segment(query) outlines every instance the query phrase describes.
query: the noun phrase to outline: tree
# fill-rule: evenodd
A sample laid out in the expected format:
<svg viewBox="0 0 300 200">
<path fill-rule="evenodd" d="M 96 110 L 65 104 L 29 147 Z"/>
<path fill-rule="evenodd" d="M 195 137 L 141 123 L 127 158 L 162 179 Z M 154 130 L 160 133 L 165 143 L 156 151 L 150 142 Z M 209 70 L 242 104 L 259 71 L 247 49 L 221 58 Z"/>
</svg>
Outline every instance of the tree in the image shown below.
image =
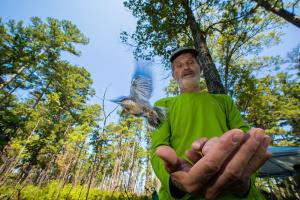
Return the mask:
<svg viewBox="0 0 300 200">
<path fill-rule="evenodd" d="M 259 59 L 257 58 L 239 63 L 239 64 L 243 66 L 239 72 L 239 78 L 237 78 L 237 82 L 234 87 L 233 96 L 236 98 L 238 107 L 243 114 L 245 118 L 252 126 L 264 128 L 270 134 L 282 134 L 288 132 L 283 128 L 290 125 L 292 134 L 299 134 L 299 125 L 298 121 L 300 115 L 299 108 L 300 104 L 299 97 L 299 80 L 291 78 L 294 76 L 288 74 L 285 69 L 278 71 L 281 66 L 285 65 L 284 59 L 272 58 Z M 257 76 L 258 72 L 260 72 L 261 76 Z"/>
<path fill-rule="evenodd" d="M 87 100 L 94 95 L 94 91 L 91 87 L 92 81 L 89 74 L 84 68 L 72 65 L 67 62 L 61 60 L 61 52 L 65 51 L 75 55 L 81 54 L 75 48 L 74 44 L 86 44 L 88 41 L 82 33 L 69 21 L 48 18 L 46 24 L 38 18 L 32 18 L 30 25 L 24 27 L 23 22 L 8 21 L 7 26 L 1 22 L 1 35 L 0 48 L 1 54 L 0 58 L 1 64 L 1 112 L 9 115 L 1 115 L 0 126 L 4 138 L 2 146 L 10 150 L 11 155 L 6 155 L 10 161 L 2 165 L 3 184 L 13 169 L 19 170 L 13 174 L 17 183 L 21 183 L 29 177 L 31 182 L 40 184 L 49 180 L 52 175 L 47 173 L 55 171 L 61 175 L 63 186 L 67 180 L 66 176 L 72 168 L 76 168 L 77 164 L 72 162 L 66 162 L 66 166 L 62 169 L 55 163 L 61 160 L 59 155 L 62 154 L 64 159 L 77 158 L 81 157 L 81 153 L 76 156 L 68 153 L 75 147 L 82 151 L 86 142 L 86 138 L 96 125 L 100 111 L 97 105 L 86 106 Z M 71 144 L 71 134 L 81 132 L 83 137 L 78 137 L 74 147 Z M 17 89 L 21 90 L 27 97 L 21 100 L 14 94 Z"/>
<path fill-rule="evenodd" d="M 298 4 L 299 7 L 299 0 L 295 0 L 294 2 L 289 2 L 287 6 L 291 6 L 292 8 L 292 12 L 290 12 L 286 9 L 284 7 L 284 3 L 282 0 L 278 1 L 262 0 L 252 0 L 254 1 L 260 6 L 267 10 L 267 11 L 271 12 L 276 15 L 284 19 L 294 25 L 300 28 L 300 16 L 297 16 L 294 12 L 295 8 Z"/>
<path fill-rule="evenodd" d="M 22 21 L 18 22 L 11 20 L 5 25 L 0 18 L 0 32 L 1 36 L 0 45 L 0 97 L 1 101 L 0 105 L 1 111 L 4 115 L 0 119 L 1 136 L 5 141 L 1 147 L 1 150 L 10 140 L 10 139 L 20 132 L 32 111 L 30 108 L 26 108 L 26 104 L 31 103 L 32 108 L 36 107 L 46 94 L 50 93 L 56 80 L 58 73 L 61 73 L 69 64 L 60 60 L 60 56 L 63 51 L 68 52 L 74 55 L 78 55 L 81 53 L 75 49 L 75 44 L 87 44 L 88 40 L 80 31 L 78 28 L 69 21 L 64 20 L 60 21 L 52 18 L 48 18 L 46 23 L 36 17 L 31 19 L 31 24 L 25 27 Z M 24 96 L 34 97 L 26 103 L 22 104 L 13 94 L 18 90 L 26 95 Z M 18 110 L 19 105 L 23 105 L 22 107 Z"/>
<path fill-rule="evenodd" d="M 144 185 L 143 172 L 146 167 L 149 175 L 149 163 L 143 143 L 144 131 L 142 127 L 142 119 L 126 115 L 122 111 L 120 120 L 115 123 L 107 120 L 115 109 L 107 114 L 105 106 L 105 93 L 101 106 L 97 104 L 90 104 L 89 100 L 95 93 L 92 84 L 91 75 L 83 67 L 70 64 L 68 61 L 62 60 L 62 51 L 79 56 L 79 52 L 75 49 L 75 44 L 86 44 L 88 39 L 70 22 L 62 20 L 50 19 L 44 22 L 34 17 L 29 25 L 11 20 L 8 24 L 3 24 L 0 20 L 0 60 L 1 64 L 0 73 L 1 88 L 0 93 L 0 120 L 1 144 L 0 177 L 1 193 L 9 194 L 7 198 L 41 198 L 38 191 L 43 191 L 49 199 L 72 198 L 79 198 L 83 196 L 87 199 L 92 196 L 107 193 L 113 198 L 124 196 L 130 198 L 131 193 L 141 193 L 144 189 L 139 185 Z M 111 192 L 99 192 L 94 187 L 113 190 Z M 30 192 L 25 191 L 28 187 Z M 17 94 L 22 93 L 22 97 Z"/>
<path fill-rule="evenodd" d="M 3 24 L 1 23 L 4 36 L 6 36 L 3 40 L 1 50 L 5 53 L 1 59 L 1 65 L 6 73 L 2 74 L 1 75 L 2 82 L 0 86 L 0 89 L 2 89 L 13 81 L 22 74 L 25 69 L 29 68 L 33 69 L 38 67 L 38 64 L 46 64 L 42 61 L 53 60 L 60 56 L 61 52 L 64 51 L 77 55 L 81 52 L 76 51 L 74 44 L 87 44 L 88 41 L 82 33 L 69 21 L 64 20 L 62 21 L 50 18 L 47 19 L 47 23 L 43 23 L 41 19 L 36 17 L 31 19 L 32 24 L 27 27 L 24 26 L 22 21 L 17 23 L 13 20 L 9 21 L 7 25 L 9 30 L 8 34 Z"/>
<path fill-rule="evenodd" d="M 206 83 L 209 92 L 214 93 L 226 93 L 216 66 L 217 61 L 212 56 L 213 49 L 209 49 L 209 44 L 214 44 L 212 38 L 221 37 L 230 43 L 231 37 L 241 38 L 239 43 L 232 49 L 235 51 L 243 48 L 243 43 L 250 42 L 256 36 L 264 31 L 277 26 L 278 20 L 271 16 L 261 10 L 251 2 L 238 1 L 194 1 L 190 0 L 178 1 L 163 1 L 145 0 L 135 1 L 129 0 L 124 2 L 124 5 L 131 10 L 133 14 L 138 20 L 135 33 L 131 35 L 124 31 L 121 35 L 122 40 L 135 48 L 135 56 L 149 58 L 156 56 L 162 57 L 166 67 L 169 69 L 168 58 L 173 50 L 179 46 L 193 46 L 200 52 L 199 59 L 200 64 L 203 69 Z M 253 30 L 248 35 L 249 27 Z M 229 60 L 234 58 L 229 56 Z"/>
</svg>

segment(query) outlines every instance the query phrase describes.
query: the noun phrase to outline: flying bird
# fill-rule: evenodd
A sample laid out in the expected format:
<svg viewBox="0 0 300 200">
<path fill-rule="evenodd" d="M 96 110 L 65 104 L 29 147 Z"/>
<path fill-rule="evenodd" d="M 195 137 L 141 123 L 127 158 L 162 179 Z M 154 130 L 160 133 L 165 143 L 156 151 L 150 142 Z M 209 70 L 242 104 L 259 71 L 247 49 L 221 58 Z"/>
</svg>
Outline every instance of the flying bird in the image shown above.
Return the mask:
<svg viewBox="0 0 300 200">
<path fill-rule="evenodd" d="M 152 94 L 153 88 L 153 81 L 152 72 L 149 67 L 149 64 L 144 61 L 137 61 L 135 71 L 131 80 L 130 95 L 128 96 L 121 96 L 111 101 L 120 105 L 124 108 L 124 110 L 136 116 L 140 117 L 140 116 L 144 117 L 151 126 L 155 128 L 158 128 L 165 118 L 165 112 L 163 108 L 150 105 L 149 100 Z"/>
</svg>

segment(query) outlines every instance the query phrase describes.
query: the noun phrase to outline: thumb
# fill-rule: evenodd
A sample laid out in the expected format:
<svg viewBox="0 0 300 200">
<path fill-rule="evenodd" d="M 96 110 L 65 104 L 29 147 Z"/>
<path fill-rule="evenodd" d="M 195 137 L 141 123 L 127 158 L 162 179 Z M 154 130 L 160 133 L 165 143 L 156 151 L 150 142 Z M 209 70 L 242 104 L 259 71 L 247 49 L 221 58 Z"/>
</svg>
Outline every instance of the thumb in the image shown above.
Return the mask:
<svg viewBox="0 0 300 200">
<path fill-rule="evenodd" d="M 163 160 L 165 165 L 166 170 L 170 173 L 177 171 L 180 166 L 179 159 L 176 154 L 175 150 L 168 146 L 159 146 L 158 148 L 157 146 L 156 152 L 157 156 Z"/>
</svg>

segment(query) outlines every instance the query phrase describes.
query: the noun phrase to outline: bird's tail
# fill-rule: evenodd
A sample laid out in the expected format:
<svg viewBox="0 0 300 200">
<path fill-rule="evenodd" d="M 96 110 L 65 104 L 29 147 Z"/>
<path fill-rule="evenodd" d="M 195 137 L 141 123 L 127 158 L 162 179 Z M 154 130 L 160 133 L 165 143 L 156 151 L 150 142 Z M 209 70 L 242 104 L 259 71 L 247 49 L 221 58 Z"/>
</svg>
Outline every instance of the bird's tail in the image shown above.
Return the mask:
<svg viewBox="0 0 300 200">
<path fill-rule="evenodd" d="M 159 127 L 165 120 L 166 118 L 166 112 L 164 108 L 162 107 L 153 107 L 153 108 L 155 111 L 157 115 L 157 123 Z"/>
</svg>

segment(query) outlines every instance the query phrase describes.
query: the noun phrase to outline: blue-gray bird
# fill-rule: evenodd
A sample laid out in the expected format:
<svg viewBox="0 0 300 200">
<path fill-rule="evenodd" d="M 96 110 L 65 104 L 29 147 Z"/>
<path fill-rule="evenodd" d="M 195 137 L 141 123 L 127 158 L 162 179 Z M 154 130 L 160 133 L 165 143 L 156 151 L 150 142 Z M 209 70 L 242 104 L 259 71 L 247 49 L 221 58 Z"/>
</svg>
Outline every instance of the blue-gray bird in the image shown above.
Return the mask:
<svg viewBox="0 0 300 200">
<path fill-rule="evenodd" d="M 143 61 L 137 61 L 136 68 L 131 81 L 130 94 L 129 96 L 122 96 L 110 101 L 117 103 L 122 106 L 124 110 L 136 116 L 140 116 L 145 117 L 150 125 L 155 128 L 158 128 L 165 118 L 165 113 L 163 108 L 159 107 L 154 107 L 150 105 L 149 100 L 151 96 L 153 89 L 153 82 L 152 73 L 149 68 L 148 64 Z"/>
</svg>

